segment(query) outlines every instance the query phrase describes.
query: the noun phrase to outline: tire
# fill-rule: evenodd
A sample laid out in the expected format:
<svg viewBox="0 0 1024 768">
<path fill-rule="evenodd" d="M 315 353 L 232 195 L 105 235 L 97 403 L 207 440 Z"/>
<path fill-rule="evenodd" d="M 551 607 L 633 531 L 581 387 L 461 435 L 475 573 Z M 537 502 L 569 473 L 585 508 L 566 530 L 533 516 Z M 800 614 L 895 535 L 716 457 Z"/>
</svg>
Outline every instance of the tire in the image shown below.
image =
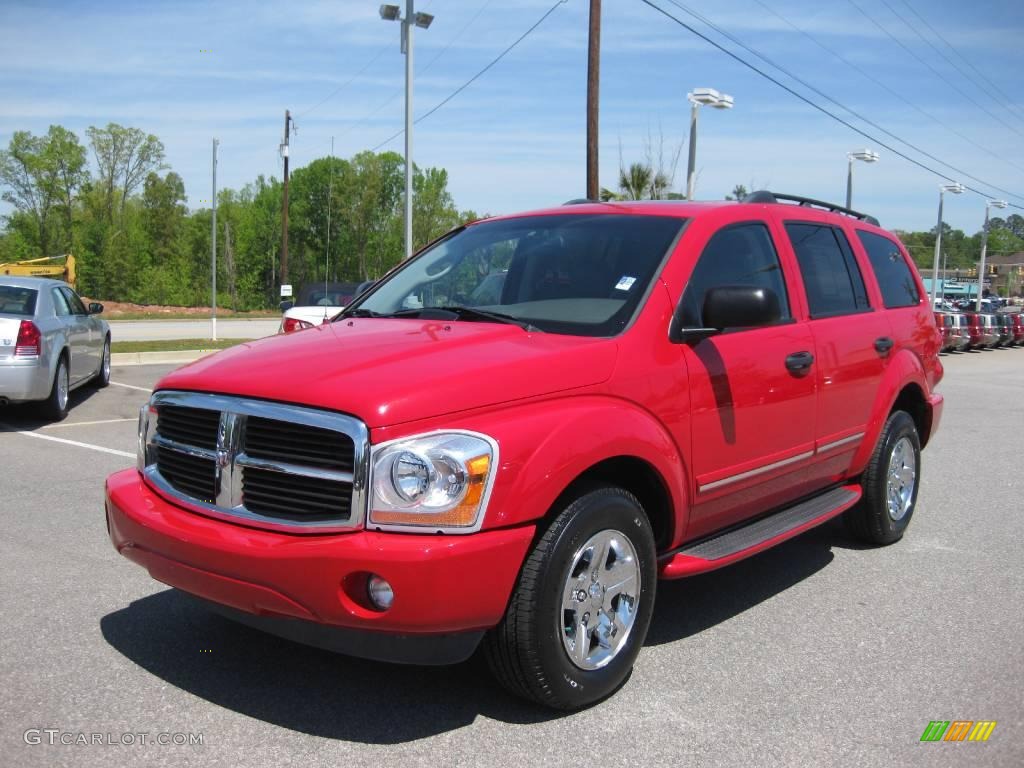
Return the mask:
<svg viewBox="0 0 1024 768">
<path fill-rule="evenodd" d="M 68 415 L 70 387 L 67 355 L 62 354 L 58 362 L 49 396 L 43 403 L 42 408 L 45 417 L 51 421 L 61 421 Z"/>
<path fill-rule="evenodd" d="M 554 709 L 573 710 L 588 706 L 614 693 L 628 678 L 648 631 L 656 590 L 656 552 L 651 524 L 637 498 L 620 488 L 602 487 L 580 495 L 559 512 L 528 554 L 502 622 L 489 632 L 484 642 L 484 652 L 493 675 L 511 693 Z M 609 586 L 628 585 L 609 596 Z M 602 564 L 599 552 L 607 552 Z"/>
<path fill-rule="evenodd" d="M 894 411 L 889 417 L 862 478 L 863 496 L 860 503 L 843 514 L 848 531 L 856 538 L 869 544 L 886 545 L 899 541 L 909 525 L 913 515 L 919 487 L 921 460 L 920 441 L 914 420 L 905 411 Z M 890 470 L 896 470 L 899 464 L 899 474 L 890 477 Z"/>
<path fill-rule="evenodd" d="M 110 353 L 110 339 L 108 335 L 105 339 L 101 355 L 101 362 L 99 370 L 91 381 L 91 385 L 96 388 L 104 388 L 109 386 L 111 362 Z"/>
</svg>

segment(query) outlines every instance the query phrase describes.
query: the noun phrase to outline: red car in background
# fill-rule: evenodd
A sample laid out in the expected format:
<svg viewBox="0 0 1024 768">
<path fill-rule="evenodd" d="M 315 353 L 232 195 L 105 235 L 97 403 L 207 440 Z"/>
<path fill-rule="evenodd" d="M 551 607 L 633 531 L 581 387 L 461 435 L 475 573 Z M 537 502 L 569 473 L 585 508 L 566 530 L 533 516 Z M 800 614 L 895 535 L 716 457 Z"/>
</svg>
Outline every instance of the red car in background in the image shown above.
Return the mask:
<svg viewBox="0 0 1024 768">
<path fill-rule="evenodd" d="M 1013 345 L 1024 345 L 1024 316 L 1020 313 L 1014 313 L 1009 316 L 1013 335 L 1010 343 Z"/>
<path fill-rule="evenodd" d="M 984 332 L 980 318 L 977 313 L 965 313 L 965 318 L 967 326 L 966 331 L 969 337 L 969 344 L 968 349 L 977 349 L 984 346 L 984 342 L 983 338 Z"/>
</svg>

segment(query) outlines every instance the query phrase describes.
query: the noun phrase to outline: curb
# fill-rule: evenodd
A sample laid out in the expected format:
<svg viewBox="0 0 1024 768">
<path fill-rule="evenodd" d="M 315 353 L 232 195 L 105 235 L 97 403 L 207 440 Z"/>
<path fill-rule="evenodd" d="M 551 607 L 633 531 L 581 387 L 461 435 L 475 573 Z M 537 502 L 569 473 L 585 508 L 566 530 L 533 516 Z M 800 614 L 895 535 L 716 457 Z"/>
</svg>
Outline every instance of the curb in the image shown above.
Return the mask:
<svg viewBox="0 0 1024 768">
<path fill-rule="evenodd" d="M 156 364 L 182 364 L 194 361 L 222 350 L 184 350 L 178 351 L 111 353 L 111 366 L 149 365 Z"/>
</svg>

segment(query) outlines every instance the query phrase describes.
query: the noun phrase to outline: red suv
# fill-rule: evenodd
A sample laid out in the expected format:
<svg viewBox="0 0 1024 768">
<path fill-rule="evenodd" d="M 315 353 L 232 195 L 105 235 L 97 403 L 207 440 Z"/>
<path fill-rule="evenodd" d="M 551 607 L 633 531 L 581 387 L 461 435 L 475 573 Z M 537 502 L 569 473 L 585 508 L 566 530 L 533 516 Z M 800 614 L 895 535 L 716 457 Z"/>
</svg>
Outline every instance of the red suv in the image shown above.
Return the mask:
<svg viewBox="0 0 1024 768">
<path fill-rule="evenodd" d="M 901 243 L 864 214 L 802 198 L 759 192 L 740 202 L 587 203 L 481 221 L 457 229 L 400 265 L 329 324 L 236 347 L 177 370 L 161 380 L 140 415 L 138 468 L 112 474 L 106 485 L 106 517 L 113 545 L 158 580 L 200 597 L 227 615 L 284 636 L 363 657 L 427 664 L 458 663 L 481 645 L 495 675 L 511 691 L 554 708 L 577 709 L 613 693 L 627 678 L 648 631 L 658 582 L 723 568 L 842 514 L 855 537 L 877 545 L 900 540 L 913 515 L 920 481 L 920 451 L 940 422 L 940 338 L 920 279 Z M 471 297 L 495 273 L 504 277 L 482 305 Z"/>
</svg>

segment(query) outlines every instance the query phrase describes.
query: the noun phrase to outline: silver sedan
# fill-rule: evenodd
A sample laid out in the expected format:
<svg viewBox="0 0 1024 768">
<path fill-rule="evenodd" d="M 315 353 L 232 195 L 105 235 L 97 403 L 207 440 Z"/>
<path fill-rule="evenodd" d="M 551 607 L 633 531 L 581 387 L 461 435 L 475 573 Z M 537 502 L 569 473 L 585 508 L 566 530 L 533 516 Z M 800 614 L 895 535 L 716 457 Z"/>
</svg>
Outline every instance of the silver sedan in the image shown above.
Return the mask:
<svg viewBox="0 0 1024 768">
<path fill-rule="evenodd" d="M 42 401 L 45 414 L 55 421 L 67 416 L 69 394 L 74 388 L 91 383 L 102 388 L 110 382 L 110 331 L 108 323 L 96 316 L 104 309 L 101 304 L 91 303 L 87 308 L 76 293 L 65 283 L 51 279 L 0 276 L 0 406 L 18 402 Z"/>
</svg>

